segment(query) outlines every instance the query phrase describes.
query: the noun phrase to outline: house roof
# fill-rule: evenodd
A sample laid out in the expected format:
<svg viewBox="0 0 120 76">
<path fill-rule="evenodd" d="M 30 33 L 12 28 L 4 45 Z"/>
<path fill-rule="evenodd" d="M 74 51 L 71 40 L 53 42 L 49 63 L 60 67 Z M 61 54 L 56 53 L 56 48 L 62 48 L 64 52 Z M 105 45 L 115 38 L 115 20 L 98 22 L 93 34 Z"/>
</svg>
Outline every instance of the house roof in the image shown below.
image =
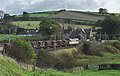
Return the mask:
<svg viewBox="0 0 120 76">
<path fill-rule="evenodd" d="M 66 29 L 62 31 L 64 32 L 62 33 L 66 34 L 70 34 L 72 30 L 70 29 Z"/>
<path fill-rule="evenodd" d="M 77 29 L 73 31 L 72 31 L 71 35 L 68 37 L 73 38 L 80 37 L 81 32 L 82 33 L 86 34 L 85 33 L 82 29 Z"/>
<path fill-rule="evenodd" d="M 73 31 L 72 32 L 69 37 L 70 38 L 74 38 L 85 37 L 85 35 L 86 35 L 88 39 L 91 33 L 91 29 L 77 29 Z"/>
</svg>

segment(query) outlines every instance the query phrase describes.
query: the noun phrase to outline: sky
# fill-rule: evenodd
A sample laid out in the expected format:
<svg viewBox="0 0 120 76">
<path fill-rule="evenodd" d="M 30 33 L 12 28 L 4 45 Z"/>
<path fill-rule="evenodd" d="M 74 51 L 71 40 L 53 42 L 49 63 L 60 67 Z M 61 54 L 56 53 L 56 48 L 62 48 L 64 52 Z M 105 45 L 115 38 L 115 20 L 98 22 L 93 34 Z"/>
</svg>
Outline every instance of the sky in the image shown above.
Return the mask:
<svg viewBox="0 0 120 76">
<path fill-rule="evenodd" d="M 90 11 L 98 11 L 99 8 L 104 8 L 108 9 L 108 12 L 111 12 L 120 13 L 120 0 L 0 0 L 0 10 L 4 11 L 5 13 L 14 14 L 19 14 L 23 12 L 23 11 L 30 12 L 36 12 L 49 11 L 62 9 L 75 10 Z"/>
</svg>

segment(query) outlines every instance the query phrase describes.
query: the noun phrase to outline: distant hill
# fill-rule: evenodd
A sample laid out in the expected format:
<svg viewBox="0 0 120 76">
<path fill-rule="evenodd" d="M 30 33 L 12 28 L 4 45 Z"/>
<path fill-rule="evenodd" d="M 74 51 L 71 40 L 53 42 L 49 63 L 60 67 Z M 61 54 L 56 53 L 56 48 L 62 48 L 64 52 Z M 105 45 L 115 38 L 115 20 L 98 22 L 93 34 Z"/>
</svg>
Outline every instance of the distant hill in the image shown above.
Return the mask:
<svg viewBox="0 0 120 76">
<path fill-rule="evenodd" d="M 29 16 L 32 17 L 47 17 L 61 19 L 69 19 L 82 20 L 95 21 L 95 22 L 99 20 L 103 20 L 105 17 L 105 15 L 101 15 L 94 13 L 88 12 L 74 11 L 48 11 L 46 12 L 39 12 L 29 13 Z M 22 15 L 17 16 L 20 17 L 22 17 Z"/>
</svg>

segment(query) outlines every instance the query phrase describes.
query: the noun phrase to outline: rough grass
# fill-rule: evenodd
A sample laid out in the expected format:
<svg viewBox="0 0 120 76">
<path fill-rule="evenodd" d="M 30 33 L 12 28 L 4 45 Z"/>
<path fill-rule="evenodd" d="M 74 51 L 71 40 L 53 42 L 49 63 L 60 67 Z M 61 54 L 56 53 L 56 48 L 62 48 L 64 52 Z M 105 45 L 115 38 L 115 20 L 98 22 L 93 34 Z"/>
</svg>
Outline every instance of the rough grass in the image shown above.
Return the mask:
<svg viewBox="0 0 120 76">
<path fill-rule="evenodd" d="M 0 76 L 20 76 L 18 75 L 22 76 L 26 76 L 30 74 L 31 73 L 24 70 L 16 64 L 16 63 L 13 59 L 6 57 L 2 57 L 0 54 L 0 68 L 1 72 L 0 70 Z"/>
<path fill-rule="evenodd" d="M 120 74 L 119 70 L 105 70 L 101 71 L 97 70 L 87 70 L 79 71 L 75 73 L 66 72 L 60 71 L 58 71 L 51 69 L 46 70 L 42 69 L 34 72 L 25 70 L 21 68 L 21 67 L 17 65 L 15 61 L 13 59 L 6 57 L 2 57 L 0 54 L 0 68 L 1 72 L 0 70 L 0 76 L 119 76 Z M 109 54 L 106 56 L 107 57 L 111 57 L 111 56 L 111 55 Z M 113 57 L 114 56 L 116 55 L 112 55 Z M 110 56 L 108 56 L 108 55 L 110 55 Z"/>
</svg>

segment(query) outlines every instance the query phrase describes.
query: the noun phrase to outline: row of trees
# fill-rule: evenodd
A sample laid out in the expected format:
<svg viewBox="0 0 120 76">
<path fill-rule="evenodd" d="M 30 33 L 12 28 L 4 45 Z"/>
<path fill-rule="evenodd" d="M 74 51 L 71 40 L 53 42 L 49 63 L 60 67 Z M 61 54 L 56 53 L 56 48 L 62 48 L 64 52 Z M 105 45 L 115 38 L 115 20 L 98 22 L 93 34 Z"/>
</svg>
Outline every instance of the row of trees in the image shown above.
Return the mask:
<svg viewBox="0 0 120 76">
<path fill-rule="evenodd" d="M 117 35 L 120 35 L 120 23 L 119 18 L 113 17 L 108 17 L 103 20 L 100 20 L 96 22 L 96 26 L 98 27 L 102 27 L 100 28 L 102 29 L 98 30 L 98 34 L 102 33 L 100 34 L 102 34 L 106 33 L 110 38 L 113 37 L 120 37 Z"/>
</svg>

